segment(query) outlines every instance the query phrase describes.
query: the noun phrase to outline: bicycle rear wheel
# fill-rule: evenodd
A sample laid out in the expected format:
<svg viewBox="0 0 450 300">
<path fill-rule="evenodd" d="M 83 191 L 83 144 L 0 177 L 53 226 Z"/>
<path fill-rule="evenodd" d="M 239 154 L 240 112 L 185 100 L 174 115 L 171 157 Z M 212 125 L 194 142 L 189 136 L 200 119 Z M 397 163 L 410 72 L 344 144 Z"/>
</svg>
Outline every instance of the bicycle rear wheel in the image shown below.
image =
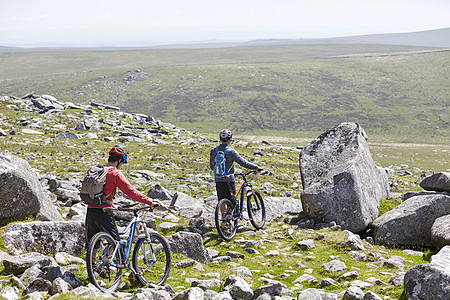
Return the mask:
<svg viewBox="0 0 450 300">
<path fill-rule="evenodd" d="M 121 264 L 121 256 L 120 252 L 116 247 L 117 243 L 111 235 L 105 232 L 100 232 L 93 236 L 89 243 L 86 254 L 86 263 L 89 281 L 103 292 L 112 292 L 116 290 L 121 280 L 122 274 L 122 268 L 117 267 L 117 265 Z"/>
<path fill-rule="evenodd" d="M 234 206 L 230 200 L 226 199 L 221 199 L 216 207 L 215 214 L 215 222 L 216 228 L 219 234 L 224 240 L 229 241 L 235 236 L 237 229 L 237 220 L 233 218 L 233 210 Z"/>
<path fill-rule="evenodd" d="M 261 229 L 264 227 L 265 221 L 266 216 L 264 203 L 262 198 L 259 192 L 255 191 L 253 191 L 250 196 L 247 197 L 247 207 L 250 220 L 253 226 L 257 229 Z"/>
<path fill-rule="evenodd" d="M 164 284 L 169 275 L 171 266 L 171 256 L 168 244 L 164 237 L 156 233 L 150 233 L 150 242 L 145 238 L 139 238 L 134 248 L 132 262 L 134 270 L 137 272 L 136 276 L 140 283 L 145 286 L 151 283 L 153 284 L 160 285 Z"/>
</svg>

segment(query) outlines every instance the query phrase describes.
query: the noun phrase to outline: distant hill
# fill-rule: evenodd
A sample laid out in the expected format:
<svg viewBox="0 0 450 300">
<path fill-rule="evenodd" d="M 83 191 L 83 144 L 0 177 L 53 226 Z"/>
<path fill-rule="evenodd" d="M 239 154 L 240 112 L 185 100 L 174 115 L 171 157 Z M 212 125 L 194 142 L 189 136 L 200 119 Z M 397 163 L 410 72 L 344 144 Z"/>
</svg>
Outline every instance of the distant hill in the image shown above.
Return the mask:
<svg viewBox="0 0 450 300">
<path fill-rule="evenodd" d="M 189 49 L 202 48 L 219 48 L 230 47 L 253 46 L 269 46 L 278 45 L 301 44 L 363 44 L 396 45 L 446 48 L 450 48 L 450 28 L 439 29 L 416 32 L 384 34 L 376 34 L 330 38 L 326 38 L 290 39 L 261 39 L 244 42 L 236 42 L 216 41 L 197 43 L 192 43 L 169 45 L 163 45 L 151 47 L 160 49 L 169 48 L 175 49 L 180 48 Z"/>
<path fill-rule="evenodd" d="M 340 43 L 349 43 L 354 44 L 354 43 L 377 44 L 404 45 L 416 46 L 433 47 L 450 48 L 450 28 L 443 28 L 445 29 L 440 29 L 416 32 L 388 34 L 376 34 L 356 36 L 335 38 L 331 39 L 325 39 L 320 41 L 327 42 L 325 41 Z"/>
</svg>

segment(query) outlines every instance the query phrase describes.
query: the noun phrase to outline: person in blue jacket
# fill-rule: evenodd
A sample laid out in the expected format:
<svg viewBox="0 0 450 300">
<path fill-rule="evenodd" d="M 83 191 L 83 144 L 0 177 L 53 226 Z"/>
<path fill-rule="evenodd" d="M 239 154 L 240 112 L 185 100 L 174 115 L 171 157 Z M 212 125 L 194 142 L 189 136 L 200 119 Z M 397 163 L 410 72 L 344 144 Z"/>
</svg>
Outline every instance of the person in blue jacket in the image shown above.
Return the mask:
<svg viewBox="0 0 450 300">
<path fill-rule="evenodd" d="M 219 136 L 221 143 L 220 145 L 212 149 L 210 153 L 210 166 L 211 170 L 214 170 L 216 163 L 216 157 L 220 150 L 225 153 L 225 170 L 229 175 L 222 177 L 215 177 L 215 180 L 217 195 L 219 201 L 224 198 L 234 201 L 233 197 L 231 197 L 231 191 L 234 195 L 236 191 L 234 171 L 234 161 L 243 167 L 254 170 L 256 170 L 259 172 L 263 170 L 256 165 L 244 159 L 234 148 L 230 146 L 232 135 L 231 131 L 227 129 L 220 130 Z"/>
</svg>

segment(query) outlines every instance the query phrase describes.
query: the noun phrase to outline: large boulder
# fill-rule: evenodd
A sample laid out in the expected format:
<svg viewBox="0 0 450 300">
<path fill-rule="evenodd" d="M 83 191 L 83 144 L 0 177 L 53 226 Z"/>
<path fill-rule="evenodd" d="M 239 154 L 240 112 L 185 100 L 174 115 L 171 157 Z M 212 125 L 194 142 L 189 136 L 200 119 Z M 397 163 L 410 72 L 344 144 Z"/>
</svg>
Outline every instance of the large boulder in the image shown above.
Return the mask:
<svg viewBox="0 0 450 300">
<path fill-rule="evenodd" d="M 450 291 L 450 246 L 444 246 L 437 254 L 432 256 L 430 263 L 419 264 L 413 267 L 406 272 L 404 279 L 404 288 L 407 299 L 414 300 L 430 299 L 439 300 L 449 299 Z"/>
<path fill-rule="evenodd" d="M 439 249 L 447 245 L 450 245 L 450 214 L 437 218 L 433 224 L 431 230 L 431 241 L 435 247 L 436 246 Z"/>
<path fill-rule="evenodd" d="M 382 168 L 376 166 L 371 156 L 368 146 L 365 131 L 356 123 L 343 123 L 320 135 L 303 149 L 300 154 L 300 171 L 304 190 L 301 195 L 303 209 L 307 216 L 322 222 L 329 222 L 334 221 L 343 228 L 355 232 L 363 231 L 378 215 L 380 200 L 389 197 L 388 176 Z"/>
<path fill-rule="evenodd" d="M 373 235 L 376 243 L 386 245 L 420 246 L 427 247 L 433 247 L 431 240 L 431 228 L 436 219 L 442 216 L 450 214 L 450 196 L 442 193 L 411 197 L 393 209 L 384 214 L 375 220 L 372 225 Z"/>
<path fill-rule="evenodd" d="M 0 219 L 19 217 L 23 217 L 32 214 L 36 214 L 38 218 L 43 221 L 63 221 L 62 217 L 49 198 L 45 195 L 42 187 L 40 184 L 36 173 L 26 161 L 18 157 L 8 154 L 0 153 Z"/>
<path fill-rule="evenodd" d="M 429 191 L 450 192 L 450 173 L 448 172 L 440 172 L 427 177 L 419 184 L 422 188 Z"/>
<path fill-rule="evenodd" d="M 84 248 L 85 238 L 85 231 L 84 226 L 81 222 L 67 221 L 59 221 L 55 222 L 38 222 L 16 223 L 7 226 L 2 234 L 3 239 L 7 249 L 16 256 L 28 252 L 37 252 L 48 255 L 60 252 L 64 252 L 75 255 L 79 255 Z"/>
</svg>

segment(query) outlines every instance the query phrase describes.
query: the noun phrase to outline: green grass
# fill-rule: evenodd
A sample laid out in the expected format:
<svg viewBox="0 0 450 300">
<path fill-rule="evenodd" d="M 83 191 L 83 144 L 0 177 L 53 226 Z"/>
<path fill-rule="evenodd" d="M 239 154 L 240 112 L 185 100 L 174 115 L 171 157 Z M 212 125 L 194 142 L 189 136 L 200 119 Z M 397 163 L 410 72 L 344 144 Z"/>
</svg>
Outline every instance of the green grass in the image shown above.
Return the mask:
<svg viewBox="0 0 450 300">
<path fill-rule="evenodd" d="M 234 47 L 218 49 L 134 50 L 54 50 L 42 51 L 32 50 L 0 52 L 0 94 L 21 96 L 31 91 L 41 94 L 52 94 L 62 101 L 86 103 L 92 100 L 120 106 L 123 110 L 131 112 L 142 112 L 197 132 L 215 134 L 223 127 L 231 128 L 237 135 L 267 135 L 274 131 L 279 136 L 288 136 L 293 132 L 300 138 L 306 137 L 311 132 L 321 132 L 343 121 L 359 122 L 372 138 L 398 142 L 446 144 L 449 139 L 449 105 L 450 93 L 448 59 L 450 52 L 380 56 L 373 53 L 392 53 L 425 48 L 379 45 L 290 45 L 256 47 Z M 366 57 L 336 57 L 344 54 L 372 53 Z"/>
</svg>

